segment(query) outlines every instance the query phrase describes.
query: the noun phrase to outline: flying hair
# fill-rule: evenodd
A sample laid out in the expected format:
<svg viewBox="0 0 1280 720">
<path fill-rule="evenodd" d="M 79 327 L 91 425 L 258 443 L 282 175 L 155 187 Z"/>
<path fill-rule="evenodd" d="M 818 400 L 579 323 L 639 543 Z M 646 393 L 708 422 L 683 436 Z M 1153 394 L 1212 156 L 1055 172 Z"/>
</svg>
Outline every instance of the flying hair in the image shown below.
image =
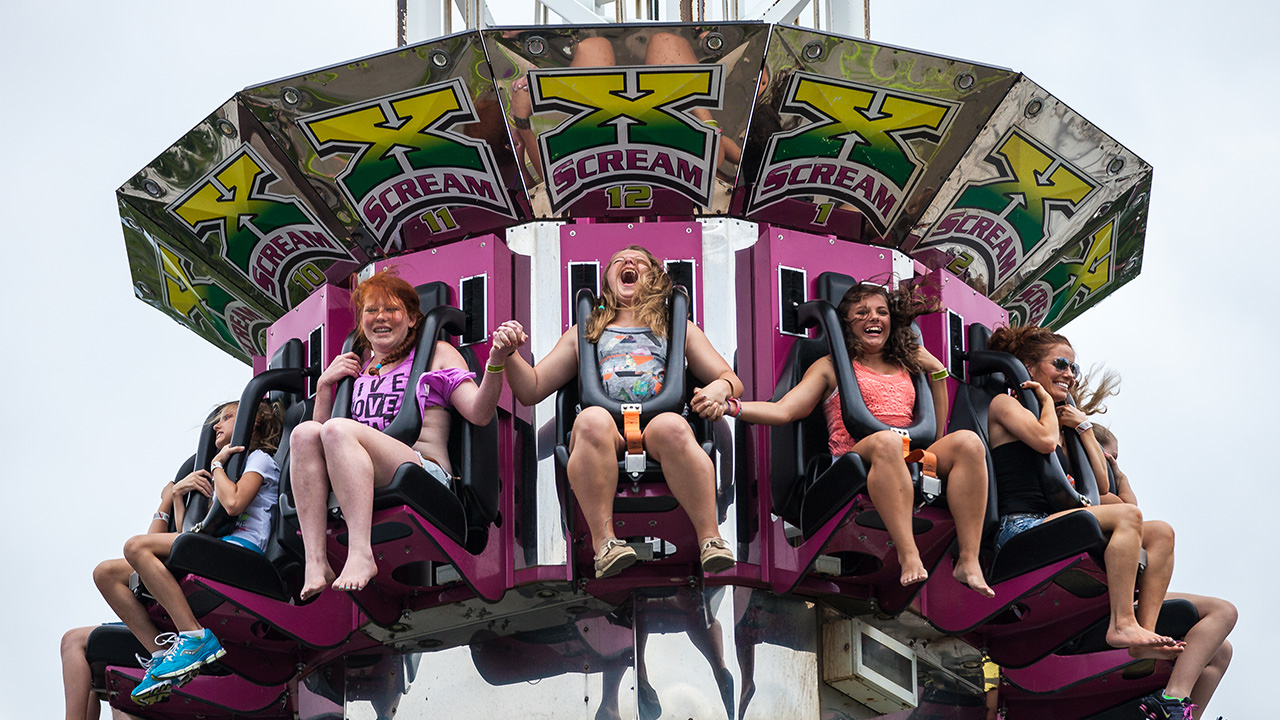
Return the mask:
<svg viewBox="0 0 1280 720">
<path fill-rule="evenodd" d="M 1120 375 L 1111 369 L 1091 367 L 1088 373 L 1077 379 L 1070 391 L 1076 406 L 1087 415 L 1102 414 L 1107 413 L 1107 407 L 1103 402 L 1109 397 L 1117 395 L 1119 391 Z M 1096 387 L 1091 385 L 1096 377 L 1097 383 Z"/>
<path fill-rule="evenodd" d="M 890 291 L 874 282 L 865 281 L 851 287 L 842 297 L 837 309 L 846 346 L 851 359 L 856 360 L 862 356 L 863 348 L 848 324 L 848 317 L 855 307 L 866 298 L 877 295 L 885 299 L 890 312 L 890 330 L 883 353 L 886 359 L 913 374 L 923 370 L 916 357 L 920 345 L 912 328 L 912 323 L 918 316 L 937 311 L 937 301 L 922 296 L 916 287 L 905 284 L 897 290 Z"/>
</svg>

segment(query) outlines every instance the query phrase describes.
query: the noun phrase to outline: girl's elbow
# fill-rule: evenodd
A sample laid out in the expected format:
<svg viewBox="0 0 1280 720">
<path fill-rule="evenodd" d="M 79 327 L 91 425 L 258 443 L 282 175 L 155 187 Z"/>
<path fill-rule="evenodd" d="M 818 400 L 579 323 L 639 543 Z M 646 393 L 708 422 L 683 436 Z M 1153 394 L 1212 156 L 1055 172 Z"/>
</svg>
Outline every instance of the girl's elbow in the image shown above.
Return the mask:
<svg viewBox="0 0 1280 720">
<path fill-rule="evenodd" d="M 1034 451 L 1046 455 L 1056 451 L 1058 444 L 1057 438 L 1036 438 L 1029 444 Z"/>
</svg>

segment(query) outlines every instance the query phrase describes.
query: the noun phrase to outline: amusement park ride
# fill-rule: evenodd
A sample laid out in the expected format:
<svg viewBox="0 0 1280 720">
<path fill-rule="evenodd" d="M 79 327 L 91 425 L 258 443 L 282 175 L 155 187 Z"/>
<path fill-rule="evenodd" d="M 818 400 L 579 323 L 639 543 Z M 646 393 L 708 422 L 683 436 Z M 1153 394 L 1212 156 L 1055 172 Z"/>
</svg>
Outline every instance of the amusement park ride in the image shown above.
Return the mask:
<svg viewBox="0 0 1280 720">
<path fill-rule="evenodd" d="M 430 40 L 247 88 L 234 95 L 125 183 L 116 194 L 137 296 L 255 369 L 241 401 L 252 406 L 268 394 L 286 402 L 289 427 L 306 417 L 316 373 L 341 351 L 355 320 L 348 301 L 356 278 L 389 266 L 420 290 L 430 323 L 473 360 L 487 352 L 491 330 L 513 317 L 530 330 L 529 354 L 539 359 L 575 320 L 579 290 L 598 291 L 602 264 L 623 245 L 647 246 L 689 292 L 688 312 L 746 384 L 746 399 L 782 393 L 828 345 L 831 304 L 851 282 L 921 281 L 945 309 L 918 319 L 922 343 L 950 367 L 951 426 L 985 430 L 985 403 L 1022 369 L 985 350 L 986 330 L 1007 322 L 1062 326 L 1140 272 L 1152 167 L 1020 72 L 852 38 L 847 5 L 774 4 L 751 16 L 734 1 L 709 20 L 700 5 L 540 3 L 572 24 L 498 28 L 476 0 L 458 9 L 471 29 L 450 35 L 447 3 L 411 7 L 406 25 Z M 530 408 L 505 392 L 494 422 L 475 428 L 455 417 L 453 464 L 462 476 L 454 490 L 404 477 L 375 499 L 376 580 L 362 593 L 327 592 L 300 604 L 300 541 L 287 487 L 287 441 L 278 455 L 286 480 L 267 557 L 210 539 L 218 508 L 175 546 L 171 564 L 202 623 L 221 637 L 228 655 L 161 703 L 140 709 L 128 697 L 141 675 L 129 634 L 101 627 L 89 644 L 96 685 L 115 706 L 139 717 L 350 718 L 511 716 L 549 718 L 985 718 L 984 658 L 1004 668 L 999 700 L 1013 718 L 1121 717 L 1168 678 L 1169 662 L 1133 659 L 1101 640 L 1108 609 L 1098 524 L 1083 512 L 1045 525 L 983 559 L 997 597 L 988 601 L 952 579 L 955 527 L 943 503 L 922 496 L 913 527 L 931 579 L 901 588 L 893 548 L 858 476 L 827 454 L 823 420 L 772 429 L 721 420 L 704 437 L 716 465 L 720 529 L 739 559 L 732 571 L 703 577 L 691 552 L 692 529 L 657 475 L 624 480 L 616 500 L 616 530 L 644 560 L 613 578 L 595 580 L 585 531 L 557 457 L 579 388 Z M 1171 635 L 1194 620 L 1194 609 L 1170 602 L 1161 621 Z M 345 552 L 342 518 L 332 517 L 329 550 L 338 562 Z M 1097 495 L 1087 464 L 1074 471 L 1077 493 Z M 242 443 L 253 413 L 241 410 L 232 445 Z M 819 31 L 794 24 L 811 9 Z M 1067 482 L 1055 463 L 1044 482 Z"/>
</svg>

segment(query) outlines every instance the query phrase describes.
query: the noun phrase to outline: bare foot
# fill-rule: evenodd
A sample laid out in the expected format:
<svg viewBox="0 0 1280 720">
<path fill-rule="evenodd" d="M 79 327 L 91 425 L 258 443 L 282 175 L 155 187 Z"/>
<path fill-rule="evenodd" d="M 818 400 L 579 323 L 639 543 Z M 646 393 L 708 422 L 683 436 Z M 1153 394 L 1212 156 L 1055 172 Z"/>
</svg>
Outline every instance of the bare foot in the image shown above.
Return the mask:
<svg viewBox="0 0 1280 720">
<path fill-rule="evenodd" d="M 1176 660 L 1185 648 L 1185 642 L 1179 642 L 1175 644 L 1167 646 L 1141 647 L 1130 647 L 1128 650 L 1129 655 L 1136 659 L 1147 659 Z"/>
<path fill-rule="evenodd" d="M 900 582 L 902 586 L 907 586 L 925 581 L 928 577 L 928 573 L 924 568 L 918 554 L 905 559 L 900 559 L 902 570 L 900 577 Z"/>
<path fill-rule="evenodd" d="M 1113 623 L 1108 629 L 1105 639 L 1110 646 L 1118 648 L 1147 648 L 1175 646 L 1176 642 L 1170 637 L 1158 635 L 1135 624 L 1119 628 Z"/>
<path fill-rule="evenodd" d="M 304 583 L 298 598 L 304 602 L 316 596 L 334 581 L 335 574 L 326 561 L 319 569 L 308 564 L 305 572 Z"/>
<path fill-rule="evenodd" d="M 986 598 L 995 598 L 995 591 L 988 586 L 980 569 L 975 563 L 971 566 L 967 564 L 957 564 L 953 572 L 953 576 L 958 582 Z"/>
<path fill-rule="evenodd" d="M 348 591 L 359 591 L 364 589 L 377 573 L 377 564 L 371 557 L 368 558 L 349 556 L 344 566 L 341 574 L 332 584 L 333 590 Z"/>
</svg>

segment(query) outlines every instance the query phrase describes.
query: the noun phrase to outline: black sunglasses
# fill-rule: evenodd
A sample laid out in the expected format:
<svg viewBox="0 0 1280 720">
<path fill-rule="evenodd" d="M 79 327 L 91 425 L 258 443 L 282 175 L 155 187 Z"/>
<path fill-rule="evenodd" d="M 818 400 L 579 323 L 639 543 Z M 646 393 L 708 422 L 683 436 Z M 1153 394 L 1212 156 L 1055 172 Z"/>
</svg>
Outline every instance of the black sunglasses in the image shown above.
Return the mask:
<svg viewBox="0 0 1280 720">
<path fill-rule="evenodd" d="M 1052 361 L 1053 367 L 1060 372 L 1070 369 L 1073 376 L 1077 379 L 1081 377 L 1081 370 L 1079 365 L 1062 357 L 1055 357 Z"/>
</svg>

